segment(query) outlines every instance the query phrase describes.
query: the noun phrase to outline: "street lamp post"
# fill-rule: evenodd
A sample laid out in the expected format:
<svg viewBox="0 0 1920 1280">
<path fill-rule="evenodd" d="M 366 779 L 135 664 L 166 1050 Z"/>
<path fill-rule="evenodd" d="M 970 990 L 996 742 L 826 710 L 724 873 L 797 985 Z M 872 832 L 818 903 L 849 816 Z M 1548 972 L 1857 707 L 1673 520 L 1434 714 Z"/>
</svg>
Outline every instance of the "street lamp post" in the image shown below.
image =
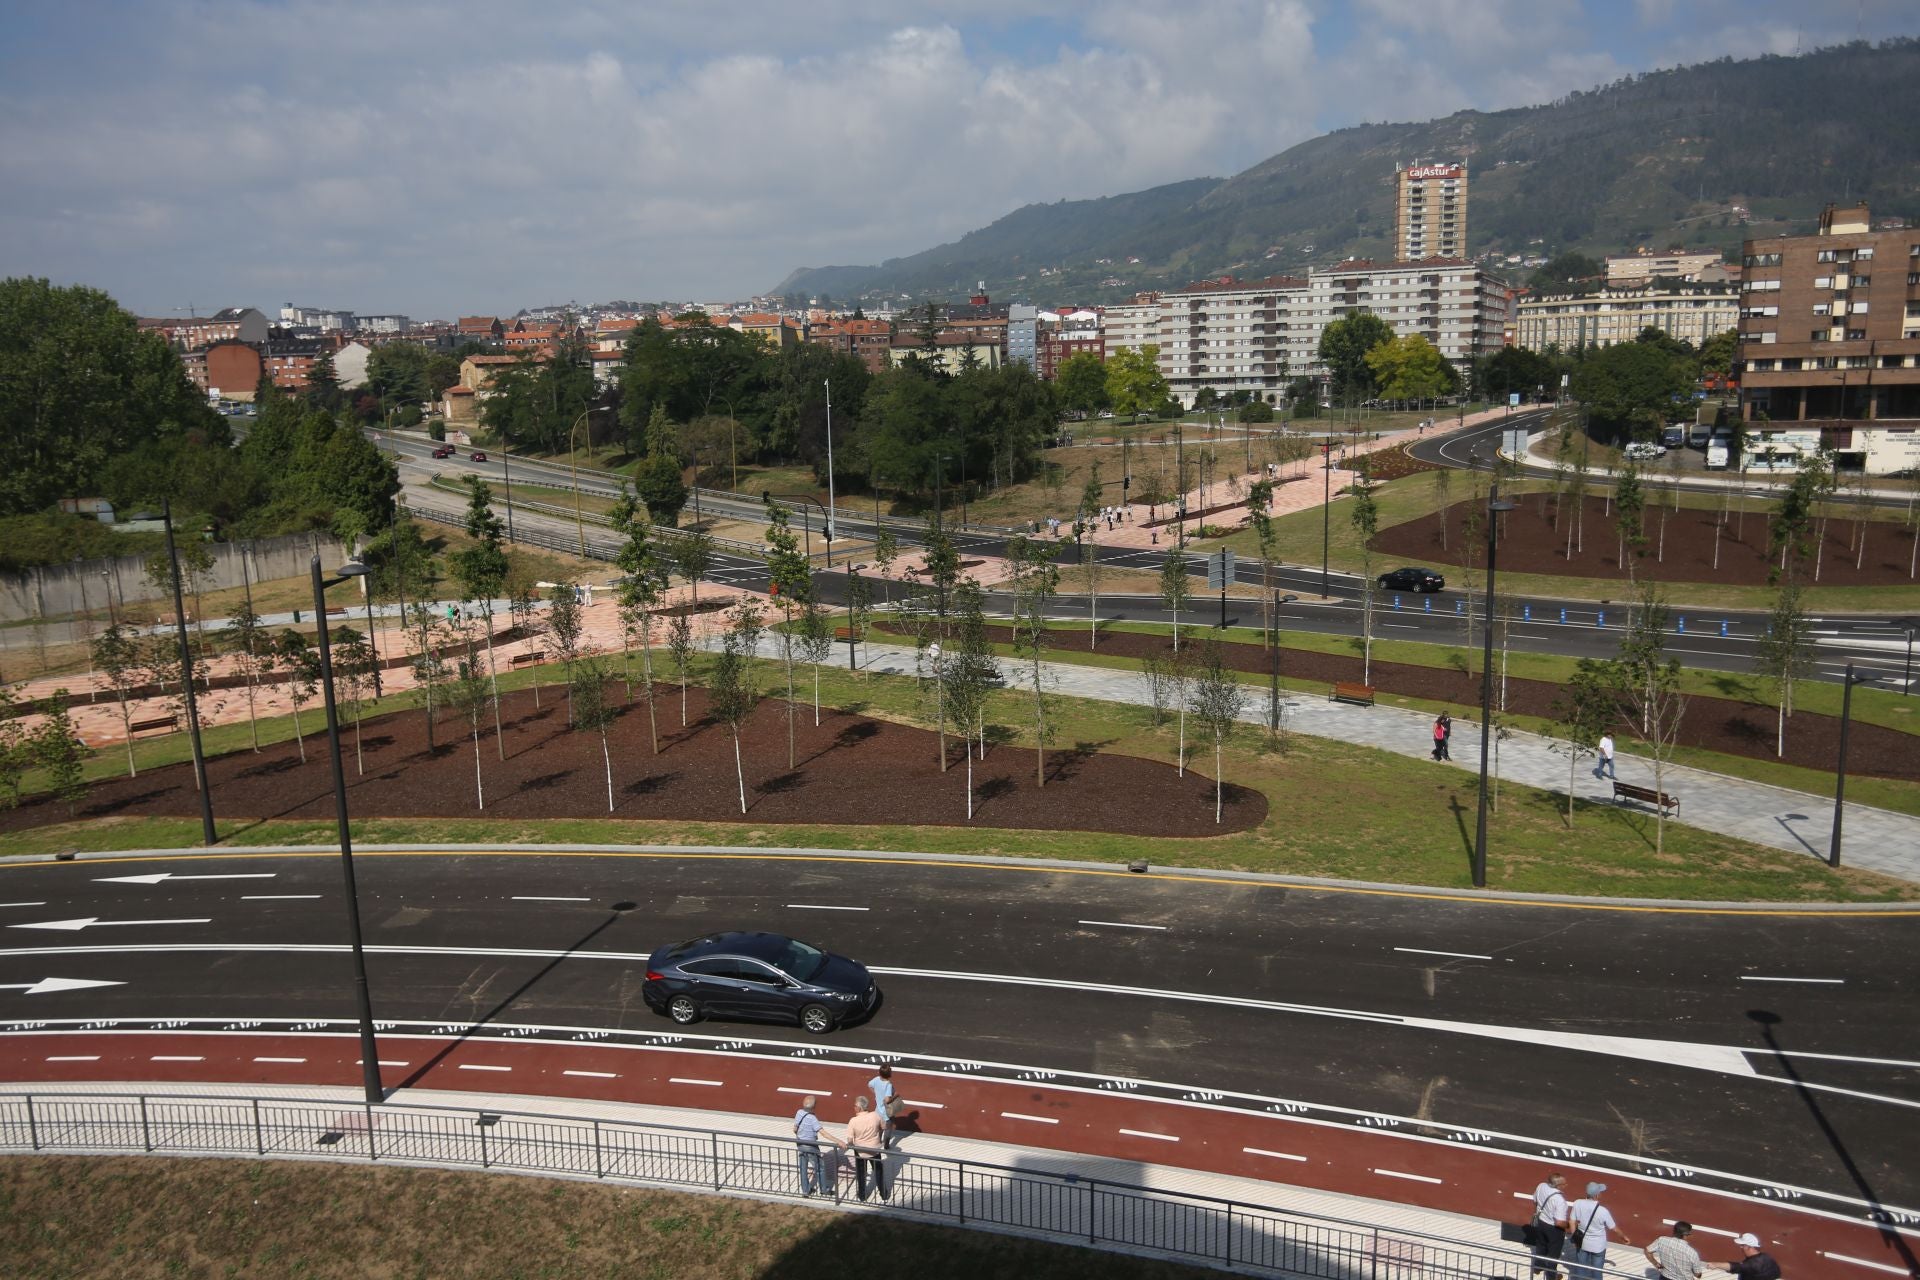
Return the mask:
<svg viewBox="0 0 1920 1280">
<path fill-rule="evenodd" d="M 1277 735 L 1279 724 L 1279 699 L 1278 684 L 1280 663 L 1278 637 L 1279 605 L 1297 601 L 1297 596 L 1293 594 L 1281 595 L 1276 588 L 1273 595 L 1272 623 L 1268 638 L 1270 657 L 1269 733 Z"/>
<path fill-rule="evenodd" d="M 367 573 L 365 564 L 351 559 L 334 579 L 323 578 L 320 557 L 315 553 L 310 562 L 315 615 L 318 622 L 320 667 L 329 741 L 329 750 L 354 979 L 365 1100 L 371 1105 L 384 1101 L 371 1004 L 352 856 L 342 754 L 324 595 L 327 587 Z"/>
<path fill-rule="evenodd" d="M 1332 464 L 1332 446 L 1328 442 L 1321 445 L 1323 452 L 1323 544 L 1322 597 L 1330 597 L 1329 567 L 1330 555 L 1330 488 Z"/>
<path fill-rule="evenodd" d="M 210 799 L 209 785 L 200 733 L 191 652 L 187 634 L 181 577 L 175 544 L 169 499 L 162 502 L 167 556 L 170 568 L 181 670 L 180 676 L 185 705 L 192 757 L 197 783 L 203 830 L 203 844 L 212 847 L 218 840 Z"/>
<path fill-rule="evenodd" d="M 1828 866 L 1838 868 L 1841 864 L 1842 836 L 1847 753 L 1849 736 L 1851 693 L 1855 684 L 1866 682 L 1871 677 L 1855 674 L 1853 663 L 1847 663 L 1844 674 L 1843 708 L 1838 753 L 1835 801 L 1828 859 Z"/>
<path fill-rule="evenodd" d="M 1483 629 L 1482 706 L 1478 809 L 1472 871 L 1473 887 L 1482 888 L 1486 885 L 1488 782 L 1489 752 L 1493 735 L 1491 719 L 1492 671 L 1492 631 L 1498 522 L 1499 515 L 1515 509 L 1516 503 L 1499 499 L 1497 478 L 1490 487 L 1488 506 L 1487 571 Z"/>
<path fill-rule="evenodd" d="M 1910 695 L 1912 687 L 1912 670 L 1914 641 L 1916 632 L 1920 630 L 1920 617 L 1909 617 L 1898 620 L 1896 624 L 1905 630 L 1907 641 L 1903 674 L 1902 697 Z"/>
<path fill-rule="evenodd" d="M 507 536 L 508 544 L 512 545 L 515 539 L 511 493 L 509 454 L 503 445 L 501 460 L 505 493 Z"/>
<path fill-rule="evenodd" d="M 831 405 L 831 381 L 827 378 L 824 382 L 826 401 L 826 433 L 829 498 L 827 510 L 825 536 L 828 553 L 828 567 L 831 567 L 831 545 L 834 539 L 836 522 Z"/>
<path fill-rule="evenodd" d="M 581 496 L 575 452 L 575 433 L 594 411 L 594 407 L 589 406 L 576 418 L 569 431 L 569 456 L 573 482 L 576 518 L 576 528 L 580 555 L 584 558 L 588 555 L 584 537 L 584 526 L 581 511 Z M 591 446 L 591 437 L 589 428 L 589 446 Z"/>
</svg>

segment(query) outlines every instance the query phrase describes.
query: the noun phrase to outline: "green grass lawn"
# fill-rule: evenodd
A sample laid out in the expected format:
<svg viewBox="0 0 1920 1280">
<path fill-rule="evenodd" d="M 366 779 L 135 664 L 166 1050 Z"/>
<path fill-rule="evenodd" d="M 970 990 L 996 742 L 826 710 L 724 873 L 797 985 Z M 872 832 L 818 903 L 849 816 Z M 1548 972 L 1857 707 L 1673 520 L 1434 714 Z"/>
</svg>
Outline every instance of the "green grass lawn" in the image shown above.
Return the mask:
<svg viewBox="0 0 1920 1280">
<path fill-rule="evenodd" d="M 1252 831 L 1202 838 L 1119 838 L 1104 834 L 1026 831 L 965 826 L 963 783 L 955 777 L 953 826 L 765 826 L 671 821 L 363 819 L 353 822 L 355 842 L 736 844 L 1025 856 L 1108 862 L 1138 856 L 1162 866 L 1203 867 L 1446 887 L 1466 887 L 1476 794 L 1474 777 L 1459 770 L 1343 742 L 1294 736 L 1276 750 L 1258 730 L 1240 730 L 1224 756 L 1226 780 L 1262 791 L 1269 804 L 1268 818 Z M 1498 889 L 1607 896 L 1782 901 L 1879 901 L 1920 896 L 1920 887 L 1668 823 L 1663 853 L 1654 852 L 1653 816 L 1608 805 L 1579 804 L 1570 827 L 1562 795 L 1509 784 L 1501 788 L 1490 841 L 1489 884 Z M 1152 725 L 1150 708 L 1055 697 L 1053 715 L 1057 748 L 1083 746 L 1171 762 L 1177 751 L 1173 724 Z M 0 853 L 190 846 L 199 838 L 197 820 L 127 819 L 70 823 L 0 837 Z M 829 668 L 822 675 L 826 703 L 893 720 L 916 722 L 926 701 L 916 680 Z M 327 843 L 332 823 L 227 820 L 219 827 L 223 840 L 244 844 Z M 1004 727 L 1002 750 L 1031 750 L 1031 694 L 1009 689 L 993 696 L 988 723 Z M 178 737 L 140 745 L 148 764 L 185 758 L 185 742 Z M 247 741 L 245 724 L 209 731 L 209 749 L 236 749 Z M 1211 749 L 1189 735 L 1190 764 L 1211 775 Z M 118 773 L 110 751 L 88 764 L 92 773 Z M 532 677 L 524 670 L 501 676 L 502 686 L 516 687 Z M 289 723 L 263 723 L 263 736 L 286 736 Z M 762 667 L 763 683 L 778 678 L 770 662 Z"/>
</svg>

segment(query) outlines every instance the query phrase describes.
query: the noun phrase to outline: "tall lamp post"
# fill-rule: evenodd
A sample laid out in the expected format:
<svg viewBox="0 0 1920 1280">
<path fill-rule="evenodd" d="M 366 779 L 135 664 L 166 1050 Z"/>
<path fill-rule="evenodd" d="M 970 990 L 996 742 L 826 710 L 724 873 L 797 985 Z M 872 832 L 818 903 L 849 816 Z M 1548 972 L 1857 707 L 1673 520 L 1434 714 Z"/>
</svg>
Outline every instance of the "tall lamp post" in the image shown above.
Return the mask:
<svg viewBox="0 0 1920 1280">
<path fill-rule="evenodd" d="M 1835 804 L 1828 859 L 1828 866 L 1838 868 L 1841 864 L 1842 836 L 1847 753 L 1849 736 L 1851 695 L 1854 685 L 1868 681 L 1870 677 L 1864 674 L 1856 675 L 1853 663 L 1847 663 L 1843 677 L 1844 685 L 1842 719 L 1838 752 Z"/>
<path fill-rule="evenodd" d="M 1279 725 L 1279 699 L 1278 686 L 1280 662 L 1278 638 L 1279 605 L 1297 601 L 1297 595 L 1289 594 L 1282 596 L 1276 588 L 1273 599 L 1272 624 L 1268 637 L 1270 655 L 1269 728 L 1271 734 L 1277 734 Z"/>
<path fill-rule="evenodd" d="M 580 554 L 584 559 L 587 555 L 581 506 L 580 489 L 575 451 L 575 433 L 596 409 L 592 405 L 581 412 L 569 429 L 569 450 L 570 468 L 572 473 L 575 503 L 576 527 Z M 589 446 L 591 446 L 591 437 L 589 429 Z"/>
<path fill-rule="evenodd" d="M 181 576 L 176 550 L 169 498 L 162 501 L 166 548 L 170 569 L 181 670 L 180 676 L 185 705 L 192 757 L 197 783 L 203 830 L 203 844 L 212 847 L 218 840 L 210 799 L 209 785 L 201 739 L 194 683 L 192 656 L 186 627 Z"/>
<path fill-rule="evenodd" d="M 835 537 L 836 520 L 831 407 L 831 379 L 825 379 L 827 464 L 829 495 L 826 519 L 825 537 L 829 555 L 828 564 L 831 568 L 831 544 Z"/>
<path fill-rule="evenodd" d="M 342 754 L 324 595 L 326 588 L 368 573 L 366 564 L 350 559 L 333 578 L 324 578 L 318 553 L 309 561 L 315 613 L 318 622 L 320 666 L 329 741 L 329 750 L 354 979 L 365 1099 L 369 1105 L 384 1101 L 374 1028 L 352 856 Z"/>
<path fill-rule="evenodd" d="M 1330 488 L 1332 464 L 1332 447 L 1330 443 L 1323 443 L 1323 542 L 1322 597 L 1330 597 L 1329 569 L 1330 555 Z"/>
<path fill-rule="evenodd" d="M 1487 571 L 1483 629 L 1482 708 L 1479 778 L 1478 811 L 1472 869 L 1473 887 L 1482 888 L 1486 886 L 1486 871 L 1489 752 L 1493 735 L 1491 723 L 1493 606 L 1495 594 L 1495 565 L 1497 548 L 1498 516 L 1515 509 L 1516 503 L 1499 499 L 1497 478 L 1490 489 L 1488 502 Z"/>
<path fill-rule="evenodd" d="M 1907 643 L 1903 673 L 1902 696 L 1910 695 L 1912 688 L 1912 675 L 1913 649 L 1916 632 L 1920 632 L 1920 617 L 1909 617 L 1896 620 L 1895 624 L 1905 630 Z"/>
</svg>

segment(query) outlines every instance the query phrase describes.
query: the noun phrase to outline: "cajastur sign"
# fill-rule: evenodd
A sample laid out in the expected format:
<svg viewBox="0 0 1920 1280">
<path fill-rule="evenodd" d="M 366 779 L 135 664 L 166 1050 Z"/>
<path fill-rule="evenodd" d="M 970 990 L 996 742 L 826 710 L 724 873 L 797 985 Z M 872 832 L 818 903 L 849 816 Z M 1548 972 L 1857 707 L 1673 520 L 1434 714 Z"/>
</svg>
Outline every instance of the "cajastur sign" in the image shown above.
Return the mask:
<svg viewBox="0 0 1920 1280">
<path fill-rule="evenodd" d="M 1406 172 L 1409 179 L 1418 180 L 1459 178 L 1465 175 L 1463 167 L 1455 165 L 1434 165 L 1432 166 L 1412 166 Z"/>
</svg>

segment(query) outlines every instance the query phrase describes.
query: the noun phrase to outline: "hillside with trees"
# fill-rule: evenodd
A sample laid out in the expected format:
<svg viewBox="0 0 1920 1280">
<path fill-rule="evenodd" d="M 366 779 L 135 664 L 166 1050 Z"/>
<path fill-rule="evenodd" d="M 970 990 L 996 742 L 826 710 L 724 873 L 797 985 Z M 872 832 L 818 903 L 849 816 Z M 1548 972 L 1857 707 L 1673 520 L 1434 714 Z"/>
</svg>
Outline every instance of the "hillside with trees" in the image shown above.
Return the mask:
<svg viewBox="0 0 1920 1280">
<path fill-rule="evenodd" d="M 1544 105 L 1493 112 L 1466 111 L 1425 123 L 1362 124 L 1304 142 L 1227 180 L 1196 179 L 1126 196 L 1029 206 L 955 242 L 876 266 L 798 269 L 774 290 L 786 295 L 958 297 L 980 281 L 1001 298 L 1108 300 L 1225 273 L 1251 277 L 1298 271 L 1351 256 L 1385 256 L 1391 248 L 1394 168 L 1417 159 L 1468 159 L 1471 175 L 1469 230 L 1474 252 L 1599 255 L 1674 244 L 1735 250 L 1744 236 L 1809 230 L 1825 202 L 1865 199 L 1879 216 L 1920 217 L 1920 39 L 1846 45 L 1793 57 L 1725 60 L 1634 76 Z"/>
</svg>

